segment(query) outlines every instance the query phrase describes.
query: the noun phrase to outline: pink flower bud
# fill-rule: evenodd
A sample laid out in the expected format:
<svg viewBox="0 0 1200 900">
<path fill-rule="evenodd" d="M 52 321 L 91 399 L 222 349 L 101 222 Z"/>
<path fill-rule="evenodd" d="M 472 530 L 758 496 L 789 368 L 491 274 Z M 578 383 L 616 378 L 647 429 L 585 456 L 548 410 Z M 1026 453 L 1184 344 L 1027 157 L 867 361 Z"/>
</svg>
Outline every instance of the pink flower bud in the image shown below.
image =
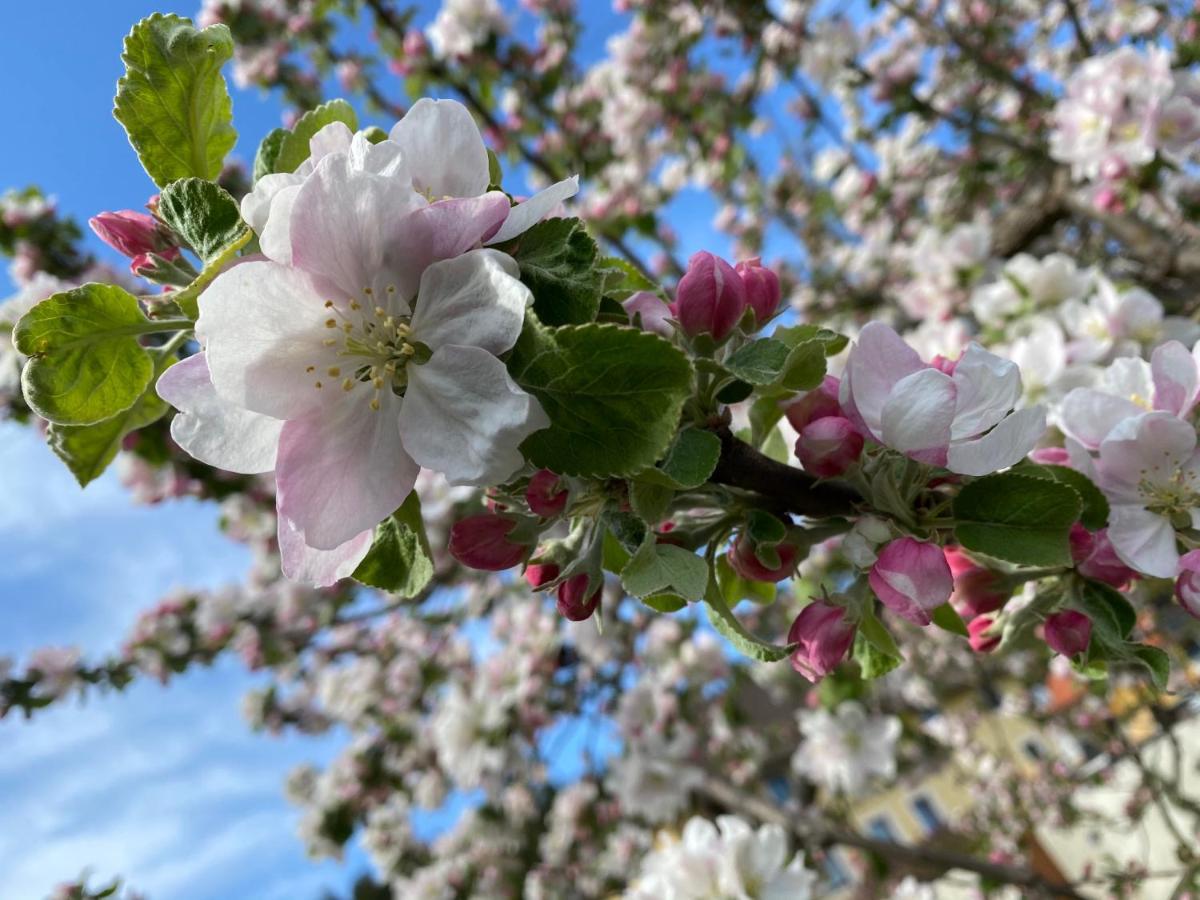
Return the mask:
<svg viewBox="0 0 1200 900">
<path fill-rule="evenodd" d="M 525 570 L 525 579 L 533 590 L 540 590 L 548 584 L 558 578 L 561 570 L 558 565 L 551 563 L 531 563 Z"/>
<path fill-rule="evenodd" d="M 790 659 L 793 669 L 811 681 L 818 682 L 838 665 L 846 656 L 854 640 L 856 625 L 847 619 L 844 609 L 819 601 L 815 601 L 803 609 L 789 629 L 787 640 L 788 644 L 800 642 Z"/>
<path fill-rule="evenodd" d="M 954 592 L 950 601 L 964 617 L 969 619 L 998 610 L 1010 596 L 1010 592 L 1002 587 L 1002 575 L 978 565 L 956 547 L 946 547 L 944 553 L 954 579 Z"/>
<path fill-rule="evenodd" d="M 152 252 L 161 252 L 173 246 L 168 233 L 153 216 L 132 210 L 123 210 L 115 212 L 103 212 L 89 219 L 89 225 L 100 239 L 127 257 L 135 257 Z"/>
<path fill-rule="evenodd" d="M 1072 528 L 1070 534 L 1070 543 L 1072 555 L 1076 562 L 1076 570 L 1086 578 L 1104 583 L 1118 589 L 1124 588 L 1132 580 L 1138 577 L 1138 573 L 1129 567 L 1120 559 L 1107 535 L 1107 528 L 1093 533 L 1077 522 Z"/>
<path fill-rule="evenodd" d="M 971 620 L 967 625 L 970 646 L 976 653 L 988 653 L 994 650 L 1000 642 L 1001 638 L 1000 634 L 989 631 L 995 623 L 995 619 L 989 616 L 980 616 Z"/>
<path fill-rule="evenodd" d="M 1184 610 L 1194 617 L 1200 618 L 1200 549 L 1189 551 L 1180 558 L 1177 580 L 1175 586 L 1175 595 Z"/>
<path fill-rule="evenodd" d="M 757 326 L 762 327 L 774 316 L 778 308 L 781 296 L 781 291 L 778 277 L 773 270 L 762 265 L 759 256 L 737 263 L 735 270 L 741 278 L 745 289 L 746 302 L 753 309 Z"/>
<path fill-rule="evenodd" d="M 710 335 L 717 341 L 723 341 L 737 325 L 746 309 L 745 287 L 739 275 L 727 262 L 705 251 L 700 251 L 690 258 L 687 271 L 677 286 L 675 302 L 672 307 L 675 316 L 685 334 L 692 337 L 703 334 Z"/>
<path fill-rule="evenodd" d="M 642 330 L 668 337 L 674 332 L 668 320 L 672 313 L 671 307 L 655 293 L 648 291 L 638 291 L 624 301 L 622 306 L 632 322 L 639 324 Z"/>
<path fill-rule="evenodd" d="M 532 476 L 526 490 L 526 501 L 531 511 L 536 515 L 543 517 L 556 516 L 564 511 L 568 499 L 568 491 L 562 484 L 560 476 L 548 469 L 541 469 Z"/>
<path fill-rule="evenodd" d="M 1086 615 L 1074 610 L 1063 610 L 1047 616 L 1044 625 L 1044 637 L 1050 648 L 1066 657 L 1073 657 L 1087 650 L 1092 630 L 1092 623 Z"/>
<path fill-rule="evenodd" d="M 785 414 L 789 422 L 796 431 L 800 432 L 811 422 L 817 419 L 830 416 L 842 416 L 842 411 L 838 399 L 840 381 L 834 376 L 826 374 L 821 385 L 805 394 L 786 408 Z"/>
<path fill-rule="evenodd" d="M 863 450 L 864 440 L 848 419 L 840 416 L 826 416 L 813 421 L 804 428 L 795 444 L 795 452 L 805 470 L 820 478 L 836 477 L 844 473 L 857 462 Z"/>
<path fill-rule="evenodd" d="M 780 565 L 772 569 L 760 561 L 755 553 L 753 542 L 745 535 L 741 535 L 728 551 L 727 558 L 731 566 L 738 575 L 748 580 L 768 582 L 777 582 L 791 575 L 796 565 L 797 549 L 793 544 L 781 543 L 775 547 L 780 559 Z"/>
<path fill-rule="evenodd" d="M 506 537 L 516 526 L 516 520 L 500 515 L 484 513 L 461 519 L 451 527 L 449 542 L 449 552 L 459 562 L 471 568 L 488 571 L 500 571 L 519 564 L 526 555 L 528 548 L 524 545 L 508 541 Z"/>
<path fill-rule="evenodd" d="M 171 262 L 180 256 L 180 250 L 174 247 L 151 253 L 142 253 L 131 258 L 130 265 L 130 271 L 134 274 L 140 276 L 153 276 L 159 265 L 155 258 Z"/>
<path fill-rule="evenodd" d="M 558 586 L 556 605 L 559 612 L 570 621 L 582 621 L 591 617 L 599 604 L 603 589 L 603 584 L 588 597 L 589 576 L 584 572 L 569 579 Z"/>
<path fill-rule="evenodd" d="M 910 537 L 903 537 L 892 541 L 881 551 L 869 574 L 869 585 L 886 607 L 918 625 L 925 626 L 931 623 L 930 611 L 948 602 L 954 587 L 954 580 L 942 549 L 934 543 L 922 542 Z"/>
<path fill-rule="evenodd" d="M 1058 447 L 1048 447 L 1044 448 L 1038 448 L 1032 451 L 1029 456 L 1032 461 L 1039 464 L 1048 465 L 1070 466 L 1070 458 L 1069 453 L 1066 448 Z"/>
</svg>

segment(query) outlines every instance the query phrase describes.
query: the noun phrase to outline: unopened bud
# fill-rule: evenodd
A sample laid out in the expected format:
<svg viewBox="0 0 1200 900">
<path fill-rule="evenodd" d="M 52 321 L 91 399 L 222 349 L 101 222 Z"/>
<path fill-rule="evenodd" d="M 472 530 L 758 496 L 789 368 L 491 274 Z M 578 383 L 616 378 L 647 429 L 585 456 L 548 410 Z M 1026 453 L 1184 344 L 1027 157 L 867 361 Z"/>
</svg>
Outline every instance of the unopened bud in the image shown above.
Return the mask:
<svg viewBox="0 0 1200 900">
<path fill-rule="evenodd" d="M 1047 616 L 1043 631 L 1046 642 L 1054 651 L 1070 658 L 1086 651 L 1089 645 L 1092 629 L 1092 623 L 1086 615 L 1074 610 L 1063 610 Z"/>
<path fill-rule="evenodd" d="M 693 255 L 689 261 L 688 268 L 677 287 L 673 312 L 684 333 L 691 337 L 710 334 L 716 341 L 723 341 L 738 324 L 746 308 L 745 288 L 740 276 L 727 262 L 704 250 Z"/>
<path fill-rule="evenodd" d="M 536 515 L 543 517 L 551 517 L 561 514 L 567 505 L 568 491 L 562 484 L 560 476 L 547 469 L 541 469 L 532 476 L 527 487 L 525 497 L 530 510 Z"/>
<path fill-rule="evenodd" d="M 954 587 L 953 578 L 942 549 L 936 544 L 919 541 L 910 537 L 903 537 L 892 541 L 881 551 L 869 574 L 869 582 L 872 589 L 883 603 L 894 612 L 923 627 L 931 623 L 930 611 L 948 602 Z"/>
<path fill-rule="evenodd" d="M 798 642 L 799 646 L 790 657 L 792 668 L 811 681 L 817 682 L 834 669 L 846 657 L 855 637 L 856 625 L 847 619 L 845 609 L 819 601 L 814 601 L 802 610 L 789 629 L 787 640 L 789 644 Z"/>
<path fill-rule="evenodd" d="M 795 444 L 795 452 L 805 470 L 820 478 L 836 477 L 843 474 L 859 460 L 865 441 L 848 419 L 840 416 L 827 416 L 815 420 L 805 426 Z"/>
<path fill-rule="evenodd" d="M 487 571 L 500 571 L 519 564 L 526 557 L 528 546 L 508 541 L 507 536 L 516 526 L 516 521 L 508 517 L 489 513 L 483 513 L 460 520 L 451 527 L 449 542 L 449 552 L 459 562 L 471 568 Z"/>
<path fill-rule="evenodd" d="M 773 270 L 762 265 L 759 256 L 739 262 L 734 269 L 741 277 L 745 290 L 746 303 L 754 312 L 756 325 L 761 328 L 776 314 L 781 297 L 781 290 L 778 277 Z"/>
<path fill-rule="evenodd" d="M 582 573 L 568 579 L 558 586 L 556 605 L 559 612 L 570 621 L 584 621 L 592 616 L 599 604 L 603 590 L 603 584 L 588 595 L 589 579 L 588 573 Z"/>
</svg>

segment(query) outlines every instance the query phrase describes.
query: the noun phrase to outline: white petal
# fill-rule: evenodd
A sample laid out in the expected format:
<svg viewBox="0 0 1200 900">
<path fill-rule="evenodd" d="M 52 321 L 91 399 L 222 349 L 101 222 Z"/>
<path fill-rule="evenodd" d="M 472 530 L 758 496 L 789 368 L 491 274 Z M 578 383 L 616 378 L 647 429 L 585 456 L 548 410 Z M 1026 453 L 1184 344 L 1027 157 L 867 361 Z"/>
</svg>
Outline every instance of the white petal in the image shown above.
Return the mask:
<svg viewBox="0 0 1200 900">
<path fill-rule="evenodd" d="M 345 153 L 350 149 L 355 136 L 347 124 L 340 121 L 336 121 L 322 127 L 310 138 L 309 145 L 310 153 L 308 159 L 296 170 L 308 175 L 318 163 L 327 156 L 337 153 Z"/>
<path fill-rule="evenodd" d="M 1075 388 L 1067 394 L 1062 403 L 1059 415 L 1059 426 L 1064 433 L 1090 450 L 1097 449 L 1116 425 L 1124 419 L 1140 415 L 1144 410 L 1130 400 L 1088 388 Z"/>
<path fill-rule="evenodd" d="M 242 217 L 255 232 L 261 235 L 268 221 L 274 199 L 281 189 L 291 186 L 299 186 L 305 177 L 295 173 L 266 174 L 256 182 L 252 191 L 243 197 L 240 206 Z"/>
<path fill-rule="evenodd" d="M 955 409 L 956 385 L 949 375 L 932 368 L 925 368 L 903 378 L 895 385 L 882 410 L 881 421 L 883 444 L 896 450 L 917 455 L 929 450 L 943 451 L 950 442 L 951 428 Z"/>
<path fill-rule="evenodd" d="M 873 321 L 864 327 L 847 359 L 846 374 L 852 380 L 849 392 L 854 405 L 866 426 L 876 436 L 882 435 L 882 410 L 894 385 L 903 378 L 926 367 L 915 350 L 910 347 L 887 325 Z"/>
<path fill-rule="evenodd" d="M 273 471 L 282 421 L 247 410 L 220 397 L 213 388 L 205 354 L 198 353 L 172 366 L 159 378 L 156 388 L 159 396 L 178 410 L 171 423 L 171 435 L 178 445 L 199 461 L 226 471 L 244 474 L 256 474 Z"/>
<path fill-rule="evenodd" d="M 1046 431 L 1046 416 L 1044 407 L 1037 406 L 1016 411 L 1004 419 L 986 435 L 974 440 L 951 445 L 948 452 L 947 468 L 959 474 L 976 476 L 988 474 L 1015 464 L 1028 455 Z"/>
<path fill-rule="evenodd" d="M 325 402 L 322 392 L 315 389 L 314 378 L 305 371 L 310 365 L 319 370 L 338 361 L 334 351 L 321 343 L 329 334 L 322 324 L 329 314 L 305 273 L 266 261 L 241 262 L 218 276 L 199 298 L 200 314 L 196 330 L 204 345 L 211 377 L 217 392 L 230 402 L 250 410 L 283 419 L 292 418 Z"/>
<path fill-rule="evenodd" d="M 951 437 L 956 441 L 981 434 L 994 426 L 1014 407 L 1021 393 L 1021 378 L 1019 369 L 1014 363 L 986 351 L 973 341 L 954 368 L 953 379 L 958 391 Z"/>
<path fill-rule="evenodd" d="M 471 197 L 484 193 L 489 185 L 489 166 L 487 152 L 478 128 L 466 107 L 456 101 L 422 98 L 415 103 L 407 113 L 391 130 L 390 139 L 400 145 L 416 189 L 434 201 L 449 197 Z"/>
<path fill-rule="evenodd" d="M 1195 404 L 1200 386 L 1196 359 L 1179 341 L 1168 341 L 1153 352 L 1151 365 L 1154 384 L 1154 407 L 1180 416 L 1187 415 Z"/>
<path fill-rule="evenodd" d="M 272 203 L 269 216 L 260 234 L 260 247 L 264 255 L 270 259 L 283 265 L 291 265 L 293 260 L 291 234 L 291 224 L 294 205 L 301 188 L 299 184 L 284 187 L 276 193 Z"/>
<path fill-rule="evenodd" d="M 537 399 L 521 390 L 510 378 L 502 362 L 480 348 L 448 345 L 440 347 L 425 365 L 409 367 L 409 384 L 401 413 L 400 433 L 406 449 L 419 464 L 442 473 L 454 484 L 493 485 L 503 483 L 524 464 L 518 445 L 530 434 L 550 424 Z"/>
<path fill-rule="evenodd" d="M 390 393 L 382 396 L 382 409 L 370 410 L 368 386 L 363 385 L 321 410 L 287 422 L 282 430 L 276 468 L 278 509 L 304 533 L 306 543 L 313 548 L 331 550 L 378 523 L 398 508 L 413 488 L 419 469 L 402 447 L 396 423 L 400 404 Z"/>
<path fill-rule="evenodd" d="M 1117 425 L 1100 447 L 1099 473 L 1101 486 L 1110 497 L 1120 502 L 1134 502 L 1141 494 L 1141 487 L 1144 483 L 1155 484 L 1172 482 L 1178 471 L 1195 453 L 1197 438 L 1193 426 L 1165 412 L 1155 412 L 1124 420 Z"/>
<path fill-rule="evenodd" d="M 1174 529 L 1166 519 L 1139 507 L 1122 505 L 1115 505 L 1111 508 L 1108 529 L 1108 535 L 1118 556 L 1129 566 L 1147 575 L 1163 578 L 1171 578 L 1175 576 L 1178 565 L 1178 554 Z"/>
<path fill-rule="evenodd" d="M 366 530 L 348 541 L 331 550 L 319 550 L 306 545 L 303 532 L 281 514 L 278 518 L 278 537 L 283 575 L 291 580 L 319 587 L 329 586 L 342 579 L 350 577 L 370 549 L 373 538 L 373 529 Z"/>
<path fill-rule="evenodd" d="M 548 187 L 513 207 L 501 228 L 487 243 L 494 244 L 509 240 L 519 235 L 554 211 L 562 202 L 577 194 L 579 189 L 579 180 L 577 174 Z"/>
<path fill-rule="evenodd" d="M 520 333 L 526 308 L 532 303 L 532 293 L 518 280 L 519 268 L 512 258 L 498 251 L 482 249 L 430 265 L 421 277 L 418 304 L 411 323 L 414 338 L 434 350 L 446 344 L 479 347 L 495 355 L 511 349 Z"/>
</svg>

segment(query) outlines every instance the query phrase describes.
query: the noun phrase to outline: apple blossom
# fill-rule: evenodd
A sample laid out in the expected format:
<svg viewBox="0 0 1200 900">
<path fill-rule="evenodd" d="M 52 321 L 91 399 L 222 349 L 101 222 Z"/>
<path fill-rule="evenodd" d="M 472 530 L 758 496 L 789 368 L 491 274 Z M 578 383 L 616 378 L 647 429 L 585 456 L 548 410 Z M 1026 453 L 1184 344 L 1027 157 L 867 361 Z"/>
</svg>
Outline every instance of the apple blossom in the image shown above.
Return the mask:
<svg viewBox="0 0 1200 900">
<path fill-rule="evenodd" d="M 869 572 L 869 585 L 886 607 L 918 625 L 924 626 L 930 624 L 930 611 L 948 602 L 954 589 L 954 580 L 943 551 L 935 544 L 919 541 L 910 537 L 903 537 L 886 544 Z"/>
<path fill-rule="evenodd" d="M 846 656 L 853 642 L 857 630 L 855 624 L 847 618 L 846 609 L 819 601 L 813 601 L 801 611 L 790 627 L 787 637 L 788 644 L 799 644 L 789 657 L 793 669 L 812 681 L 817 682 L 834 669 Z"/>
<path fill-rule="evenodd" d="M 800 433 L 812 420 L 830 416 L 842 416 L 842 411 L 838 401 L 839 379 L 832 375 L 826 375 L 819 386 L 807 392 L 800 398 L 789 403 L 785 408 L 785 414 L 793 429 Z"/>
<path fill-rule="evenodd" d="M 853 795 L 861 794 L 872 778 L 890 779 L 896 771 L 896 744 L 902 730 L 900 720 L 892 716 L 869 715 L 857 702 L 842 702 L 832 714 L 829 710 L 802 711 L 797 715 L 803 740 L 792 757 L 792 769 L 828 790 Z"/>
<path fill-rule="evenodd" d="M 517 520 L 493 513 L 483 513 L 458 520 L 451 528 L 448 549 L 452 556 L 464 565 L 476 569 L 490 571 L 501 571 L 519 564 L 528 553 L 528 546 L 508 540 L 508 535 L 517 525 Z"/>
<path fill-rule="evenodd" d="M 1001 575 L 977 564 L 957 547 L 948 547 L 943 551 L 953 577 L 955 589 L 949 600 L 961 614 L 968 619 L 993 612 L 1002 607 L 1011 595 L 1011 590 L 1004 588 Z"/>
<path fill-rule="evenodd" d="M 687 336 L 709 335 L 716 341 L 723 341 L 738 324 L 746 308 L 746 289 L 742 279 L 728 262 L 702 250 L 691 257 L 687 269 L 676 290 L 676 297 L 672 308 L 682 330 Z"/>
<path fill-rule="evenodd" d="M 757 555 L 753 541 L 747 534 L 743 534 L 734 540 L 727 553 L 727 560 L 738 575 L 751 581 L 777 582 L 788 577 L 794 572 L 798 557 L 797 549 L 794 545 L 784 542 L 775 546 L 779 559 L 778 566 L 771 566 L 762 562 Z"/>
<path fill-rule="evenodd" d="M 1045 430 L 1045 410 L 1038 406 L 1011 412 L 1021 393 L 1021 378 L 1016 366 L 972 344 L 955 366 L 952 377 L 927 364 L 888 326 L 874 321 L 864 327 L 848 357 L 838 399 L 846 415 L 859 426 L 865 435 L 922 462 L 943 466 L 958 474 L 983 475 L 1016 464 L 1032 450 Z"/>
<path fill-rule="evenodd" d="M 582 621 L 591 617 L 599 605 L 603 591 L 603 583 L 593 591 L 589 592 L 591 580 L 587 573 L 581 573 L 566 580 L 558 586 L 556 593 L 556 605 L 559 612 L 570 621 Z"/>
<path fill-rule="evenodd" d="M 534 473 L 530 480 L 525 493 L 526 501 L 533 513 L 539 516 L 549 517 L 561 514 L 566 508 L 569 492 L 558 475 L 546 469 L 541 469 Z"/>
<path fill-rule="evenodd" d="M 1200 619 L 1200 549 L 1188 551 L 1180 557 L 1179 568 L 1174 590 L 1175 596 L 1182 607 L 1192 616 Z"/>
<path fill-rule="evenodd" d="M 765 325 L 775 314 L 779 306 L 781 291 L 777 274 L 771 269 L 762 265 L 760 258 L 756 257 L 738 262 L 734 268 L 741 278 L 745 288 L 746 304 L 754 311 L 755 321 L 758 327 Z"/>
<path fill-rule="evenodd" d="M 997 621 L 994 617 L 985 615 L 973 618 L 967 625 L 969 642 L 971 647 L 975 652 L 983 654 L 992 652 L 1000 645 L 1001 635 L 995 627 Z"/>
</svg>

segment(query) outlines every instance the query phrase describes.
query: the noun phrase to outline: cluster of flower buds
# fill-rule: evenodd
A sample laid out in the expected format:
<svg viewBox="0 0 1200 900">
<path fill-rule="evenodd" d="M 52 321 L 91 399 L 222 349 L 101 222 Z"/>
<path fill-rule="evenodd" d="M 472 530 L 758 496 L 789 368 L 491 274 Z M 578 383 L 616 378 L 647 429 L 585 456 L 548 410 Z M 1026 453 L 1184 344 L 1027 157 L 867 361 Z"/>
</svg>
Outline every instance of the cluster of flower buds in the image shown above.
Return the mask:
<svg viewBox="0 0 1200 900">
<path fill-rule="evenodd" d="M 820 478 L 838 477 L 848 471 L 861 457 L 865 442 L 863 434 L 843 412 L 838 400 L 840 384 L 836 377 L 827 375 L 819 386 L 790 404 L 785 411 L 789 422 L 799 435 L 795 444 L 795 453 L 805 470 Z"/>
<path fill-rule="evenodd" d="M 781 289 L 777 275 L 757 258 L 742 261 L 734 266 L 705 250 L 690 257 L 687 270 L 679 282 L 671 309 L 683 333 L 689 337 L 707 335 L 720 344 L 735 330 L 749 311 L 752 320 L 748 325 L 749 330 L 757 330 L 774 317 L 780 303 Z"/>
</svg>

